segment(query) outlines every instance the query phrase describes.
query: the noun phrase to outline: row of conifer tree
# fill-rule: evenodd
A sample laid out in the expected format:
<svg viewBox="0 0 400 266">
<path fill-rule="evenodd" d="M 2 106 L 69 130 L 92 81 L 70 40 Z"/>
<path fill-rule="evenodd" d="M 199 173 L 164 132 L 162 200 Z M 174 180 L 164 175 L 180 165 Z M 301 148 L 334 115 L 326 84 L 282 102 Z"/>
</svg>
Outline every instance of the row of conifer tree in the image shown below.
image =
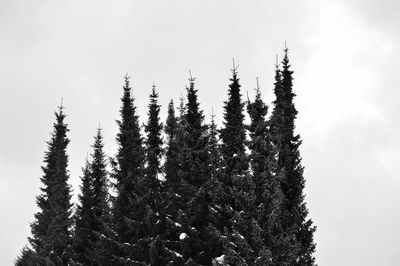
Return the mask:
<svg viewBox="0 0 400 266">
<path fill-rule="evenodd" d="M 228 91 L 228 99 L 224 102 L 223 125 L 218 129 L 213 116 L 210 124 L 205 124 L 203 112 L 200 107 L 194 78 L 190 77 L 186 100 L 181 99 L 177 112 L 172 99 L 168 106 L 168 115 L 164 126 L 160 121 L 160 106 L 154 84 L 148 106 L 148 119 L 143 132 L 140 127 L 129 78 L 125 77 L 117 138 L 118 152 L 110 161 L 103 151 L 103 136 L 99 128 L 95 137 L 92 151 L 83 168 L 81 190 L 77 207 L 73 209 L 67 166 L 68 127 L 64 120 L 66 116 L 61 105 L 56 115 L 56 121 L 44 160 L 41 193 L 36 199 L 39 209 L 31 226 L 32 235 L 29 239 L 29 246 L 25 247 L 16 260 L 17 265 L 315 265 L 313 235 L 315 228 L 308 216 L 303 191 L 305 184 L 299 151 L 300 137 L 294 133 L 297 112 L 293 102 L 292 78 L 293 72 L 290 68 L 287 47 L 281 65 L 276 64 L 274 90 L 276 96 L 271 114 L 262 98 L 258 83 L 254 100 L 242 100 L 237 68 L 233 68 Z M 246 110 L 249 116 L 249 123 L 244 122 Z"/>
</svg>

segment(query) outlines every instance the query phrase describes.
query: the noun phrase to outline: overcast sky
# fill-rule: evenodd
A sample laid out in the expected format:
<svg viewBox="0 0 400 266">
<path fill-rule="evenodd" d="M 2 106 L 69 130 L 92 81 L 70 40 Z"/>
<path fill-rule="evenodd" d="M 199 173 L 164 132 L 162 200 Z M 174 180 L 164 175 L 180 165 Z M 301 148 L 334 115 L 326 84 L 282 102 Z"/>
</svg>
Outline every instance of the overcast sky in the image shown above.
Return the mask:
<svg viewBox="0 0 400 266">
<path fill-rule="evenodd" d="M 400 170 L 400 126 L 396 115 L 400 115 L 400 89 L 397 84 L 400 59 L 398 50 L 400 31 L 399 3 L 395 1 L 370 0 L 238 1 L 227 0 L 211 1 L 105 1 L 21 1 L 1 0 L 0 5 L 0 209 L 0 265 L 10 265 L 27 241 L 36 208 L 35 198 L 39 193 L 42 160 L 54 121 L 54 113 L 63 96 L 69 127 L 70 180 L 76 196 L 83 164 L 99 122 L 104 130 L 107 154 L 111 156 L 116 152 L 115 140 L 124 73 L 130 73 L 141 121 L 145 121 L 149 94 L 154 81 L 159 92 L 164 117 L 169 99 L 177 100 L 188 83 L 189 68 L 196 78 L 200 101 L 208 121 L 212 107 L 220 123 L 223 102 L 226 98 L 233 56 L 238 64 L 243 92 L 253 96 L 258 75 L 265 101 L 272 102 L 275 54 L 281 57 L 284 41 L 288 43 L 294 74 L 295 103 L 298 110 L 297 130 L 303 141 L 301 149 L 306 180 L 306 199 L 311 218 L 318 227 L 315 234 L 317 263 L 323 266 L 352 265 L 400 265 L 399 239 L 400 235 Z"/>
</svg>

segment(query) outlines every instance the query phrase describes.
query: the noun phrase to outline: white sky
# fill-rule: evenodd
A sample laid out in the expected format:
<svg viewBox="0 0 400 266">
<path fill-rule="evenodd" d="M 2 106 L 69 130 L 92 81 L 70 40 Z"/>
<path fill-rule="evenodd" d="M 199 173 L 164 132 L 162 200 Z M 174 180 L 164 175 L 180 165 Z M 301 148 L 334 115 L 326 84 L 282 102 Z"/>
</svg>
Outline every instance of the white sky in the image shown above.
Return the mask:
<svg viewBox="0 0 400 266">
<path fill-rule="evenodd" d="M 263 95 L 267 102 L 271 102 L 275 54 L 281 55 L 284 41 L 288 42 L 291 60 L 295 73 L 294 88 L 298 96 L 295 101 L 299 113 L 297 129 L 303 139 L 302 152 L 306 181 L 307 205 L 316 226 L 317 262 L 321 265 L 398 265 L 400 261 L 398 239 L 400 235 L 399 188 L 400 143 L 397 137 L 400 133 L 398 121 L 400 91 L 395 84 L 400 60 L 398 50 L 400 25 L 397 1 L 360 0 L 246 1 L 115 1 L 111 4 L 105 1 L 20 1 L 2 0 L 0 4 L 0 179 L 1 186 L 0 201 L 0 265 L 11 265 L 19 251 L 27 242 L 33 215 L 36 211 L 35 198 L 39 193 L 42 160 L 54 119 L 53 113 L 63 96 L 67 112 L 71 143 L 69 147 L 71 183 L 77 193 L 80 171 L 99 122 L 103 128 L 108 156 L 115 155 L 115 140 L 124 73 L 131 73 L 136 101 L 142 122 L 146 120 L 146 110 L 152 82 L 157 84 L 164 118 L 169 98 L 177 100 L 187 83 L 189 67 L 196 78 L 201 105 L 208 117 L 213 107 L 219 122 L 222 118 L 222 104 L 226 97 L 232 57 L 238 62 L 243 93 L 253 94 L 256 75 L 260 79 Z"/>
</svg>

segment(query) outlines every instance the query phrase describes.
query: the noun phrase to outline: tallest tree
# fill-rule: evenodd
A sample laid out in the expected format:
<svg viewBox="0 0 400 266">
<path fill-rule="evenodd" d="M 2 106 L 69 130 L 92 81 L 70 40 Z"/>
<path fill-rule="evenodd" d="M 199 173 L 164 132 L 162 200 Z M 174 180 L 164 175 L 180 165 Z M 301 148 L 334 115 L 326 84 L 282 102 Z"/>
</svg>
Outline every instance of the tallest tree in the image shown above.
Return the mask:
<svg viewBox="0 0 400 266">
<path fill-rule="evenodd" d="M 304 168 L 301 164 L 301 158 L 299 148 L 301 144 L 301 140 L 299 135 L 295 134 L 295 120 L 298 113 L 294 105 L 293 100 L 295 96 L 293 92 L 293 72 L 290 68 L 288 53 L 288 49 L 285 48 L 281 71 L 277 67 L 276 74 L 275 92 L 276 96 L 273 113 L 271 119 L 271 129 L 273 133 L 274 142 L 278 151 L 277 170 L 281 177 L 281 187 L 283 194 L 281 226 L 287 234 L 292 234 L 295 242 L 297 253 L 290 265 L 315 265 L 315 260 L 313 254 L 315 251 L 315 245 L 313 239 L 313 234 L 315 230 L 311 220 L 307 218 L 308 213 L 303 192 L 305 184 L 305 180 L 303 174 Z"/>
<path fill-rule="evenodd" d="M 37 198 L 37 204 L 40 210 L 35 215 L 35 220 L 32 224 L 32 236 L 29 240 L 38 258 L 37 265 L 67 265 L 69 258 L 70 242 L 71 240 L 70 231 L 72 223 L 71 214 L 71 191 L 68 182 L 69 177 L 67 168 L 68 164 L 68 156 L 66 151 L 69 140 L 67 137 L 68 128 L 64 121 L 66 116 L 63 111 L 62 105 L 56 114 L 56 121 L 54 124 L 54 129 L 51 139 L 48 143 L 48 150 L 45 154 L 44 162 L 45 164 L 42 168 L 44 174 L 41 179 L 43 186 L 41 189 L 42 193 Z"/>
<path fill-rule="evenodd" d="M 144 191 L 145 163 L 145 150 L 143 146 L 143 140 L 140 133 L 139 118 L 136 113 L 136 109 L 128 76 L 125 76 L 125 82 L 123 87 L 122 106 L 120 110 L 121 118 L 118 122 L 119 130 L 116 138 L 118 146 L 118 150 L 115 161 L 114 168 L 114 176 L 116 180 L 116 186 L 117 196 L 113 208 L 113 220 L 114 230 L 117 234 L 116 249 L 113 265 L 126 265 L 127 261 L 145 260 L 148 254 L 141 247 L 137 242 L 143 238 L 145 229 L 143 223 L 144 207 L 141 201 Z"/>
</svg>

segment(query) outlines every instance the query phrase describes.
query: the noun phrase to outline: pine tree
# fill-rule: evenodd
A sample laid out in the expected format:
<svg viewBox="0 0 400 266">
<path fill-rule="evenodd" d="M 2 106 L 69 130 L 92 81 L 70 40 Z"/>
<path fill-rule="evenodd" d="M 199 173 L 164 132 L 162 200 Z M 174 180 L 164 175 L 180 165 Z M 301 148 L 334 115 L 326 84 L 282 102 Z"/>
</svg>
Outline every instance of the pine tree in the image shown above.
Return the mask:
<svg viewBox="0 0 400 266">
<path fill-rule="evenodd" d="M 113 246 L 117 247 L 114 253 L 116 259 L 113 264 L 123 264 L 137 261 L 141 262 L 146 260 L 149 253 L 142 249 L 142 245 L 138 244 L 138 240 L 142 239 L 145 228 L 143 222 L 144 213 L 145 211 L 141 201 L 144 192 L 143 188 L 144 184 L 145 171 L 144 167 L 145 161 L 145 152 L 142 137 L 140 133 L 139 121 L 133 101 L 128 75 L 126 75 L 123 89 L 124 93 L 122 99 L 122 107 L 120 111 L 121 116 L 121 120 L 117 122 L 119 127 L 119 131 L 116 138 L 119 147 L 116 157 L 115 173 L 117 196 L 113 210 L 113 223 L 117 238 Z"/>
<path fill-rule="evenodd" d="M 96 239 L 93 229 L 94 224 L 95 220 L 93 209 L 94 201 L 92 185 L 92 175 L 90 163 L 87 157 L 85 166 L 82 170 L 83 174 L 81 178 L 82 183 L 81 188 L 81 193 L 78 198 L 79 198 L 79 204 L 76 211 L 75 218 L 74 246 L 75 262 L 84 265 L 93 265 L 93 259 L 91 256 L 94 250 L 94 243 Z"/>
<path fill-rule="evenodd" d="M 275 88 L 276 99 L 274 102 L 274 110 L 271 118 L 272 128 L 274 135 L 274 140 L 278 150 L 277 172 L 281 177 L 281 188 L 283 193 L 282 212 L 281 222 L 284 230 L 287 235 L 292 234 L 293 243 L 292 246 L 296 248 L 297 253 L 290 265 L 315 265 L 315 260 L 313 254 L 315 250 L 315 245 L 313 241 L 313 234 L 315 230 L 311 220 L 307 219 L 308 211 L 305 204 L 303 191 L 305 183 L 303 175 L 304 168 L 301 164 L 301 159 L 299 151 L 299 147 L 301 144 L 300 136 L 294 133 L 295 127 L 295 120 L 297 116 L 297 111 L 293 102 L 295 95 L 292 88 L 293 84 L 293 72 L 290 68 L 287 48 L 284 49 L 284 58 L 282 62 L 282 71 L 277 70 Z"/>
<path fill-rule="evenodd" d="M 40 265 L 46 265 L 46 263 L 57 265 L 66 265 L 70 258 L 71 231 L 70 231 L 72 223 L 71 214 L 71 190 L 68 181 L 69 177 L 67 168 L 68 164 L 68 156 L 66 150 L 69 140 L 67 137 L 68 128 L 64 121 L 65 117 L 62 105 L 56 115 L 56 121 L 54 124 L 54 130 L 51 139 L 48 143 L 48 150 L 45 154 L 44 163 L 46 164 L 42 168 L 44 173 L 41 179 L 44 186 L 41 189 L 42 193 L 37 198 L 37 204 L 40 210 L 35 216 L 35 221 L 31 224 L 32 232 L 32 236 L 29 240 L 38 258 Z"/>
</svg>

